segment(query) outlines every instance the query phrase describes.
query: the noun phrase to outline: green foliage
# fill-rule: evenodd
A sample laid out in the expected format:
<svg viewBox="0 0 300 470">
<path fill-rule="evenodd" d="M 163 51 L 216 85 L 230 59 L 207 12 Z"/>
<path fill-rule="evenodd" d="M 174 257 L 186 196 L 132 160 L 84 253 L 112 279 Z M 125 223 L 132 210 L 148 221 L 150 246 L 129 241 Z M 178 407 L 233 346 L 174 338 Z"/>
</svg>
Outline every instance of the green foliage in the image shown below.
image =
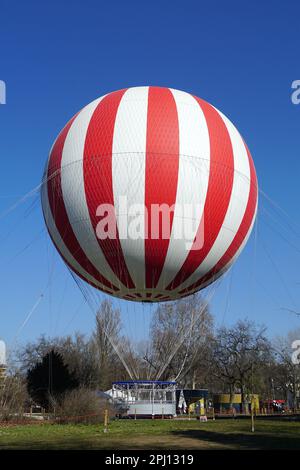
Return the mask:
<svg viewBox="0 0 300 470">
<path fill-rule="evenodd" d="M 223 419 L 200 424 L 198 421 L 174 420 L 119 420 L 110 422 L 108 434 L 103 432 L 103 425 L 53 425 L 45 424 L 8 427 L 1 432 L 0 449 L 98 449 L 113 450 L 120 449 L 131 450 L 135 449 L 168 450 L 173 449 L 185 451 L 193 449 L 300 449 L 300 421 L 294 422 L 283 420 L 265 420 L 257 419 L 255 433 L 251 432 L 251 419 Z"/>
<path fill-rule="evenodd" d="M 52 350 L 43 357 L 41 362 L 36 364 L 33 368 L 28 370 L 27 375 L 27 385 L 28 393 L 35 402 L 44 408 L 48 410 L 52 408 L 57 400 L 67 391 L 75 388 L 78 386 L 78 382 L 73 373 L 70 373 L 68 368 L 65 364 L 61 355 Z"/>
</svg>

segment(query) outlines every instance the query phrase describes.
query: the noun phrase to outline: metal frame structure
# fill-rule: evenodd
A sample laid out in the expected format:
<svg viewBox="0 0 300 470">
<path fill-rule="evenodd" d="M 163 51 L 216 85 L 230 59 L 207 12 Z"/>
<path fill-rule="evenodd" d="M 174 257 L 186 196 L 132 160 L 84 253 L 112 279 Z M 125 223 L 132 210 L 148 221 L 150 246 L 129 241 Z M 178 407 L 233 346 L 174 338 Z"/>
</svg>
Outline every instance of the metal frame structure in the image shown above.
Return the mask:
<svg viewBox="0 0 300 470">
<path fill-rule="evenodd" d="M 135 381 L 123 381 L 113 382 L 112 387 L 112 398 L 114 403 L 126 413 L 127 417 L 134 418 L 162 418 L 166 417 L 170 418 L 176 416 L 176 382 L 162 381 L 137 380 Z"/>
</svg>

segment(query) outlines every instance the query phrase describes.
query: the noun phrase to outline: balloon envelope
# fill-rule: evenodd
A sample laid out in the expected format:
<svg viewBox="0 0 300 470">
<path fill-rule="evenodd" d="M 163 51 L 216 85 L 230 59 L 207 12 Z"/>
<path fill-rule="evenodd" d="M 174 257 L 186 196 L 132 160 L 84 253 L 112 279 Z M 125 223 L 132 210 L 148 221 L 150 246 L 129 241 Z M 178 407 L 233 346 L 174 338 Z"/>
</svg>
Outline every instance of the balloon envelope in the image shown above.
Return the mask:
<svg viewBox="0 0 300 470">
<path fill-rule="evenodd" d="M 51 150 L 45 172 L 42 190 L 42 206 L 47 227 L 54 244 L 66 263 L 77 275 L 96 288 L 118 297 L 130 300 L 155 302 L 181 298 L 205 287 L 216 279 L 228 269 L 241 252 L 251 232 L 257 209 L 257 180 L 254 165 L 248 148 L 234 125 L 219 111 L 207 102 L 188 93 L 174 89 L 144 86 L 125 89 L 110 93 L 90 103 L 71 119 L 57 137 Z"/>
</svg>

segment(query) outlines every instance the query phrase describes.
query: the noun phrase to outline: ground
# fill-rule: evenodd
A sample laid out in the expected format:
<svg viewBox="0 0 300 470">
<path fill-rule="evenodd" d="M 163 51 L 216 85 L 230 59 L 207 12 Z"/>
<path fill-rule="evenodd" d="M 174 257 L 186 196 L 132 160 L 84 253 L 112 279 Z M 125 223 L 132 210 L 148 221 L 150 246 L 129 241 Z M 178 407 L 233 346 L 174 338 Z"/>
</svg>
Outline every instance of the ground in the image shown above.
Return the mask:
<svg viewBox="0 0 300 470">
<path fill-rule="evenodd" d="M 73 425 L 41 424 L 14 426 L 0 426 L 0 449 L 103 449 L 107 450 L 142 449 L 156 450 L 165 449 L 187 450 L 204 449 L 300 449 L 300 421 L 293 422 L 284 420 L 257 420 L 255 433 L 251 433 L 251 420 L 224 419 L 203 423 L 192 421 L 166 420 L 162 421 L 142 420 L 123 420 L 110 422 L 108 434 L 103 432 L 103 425 Z"/>
</svg>

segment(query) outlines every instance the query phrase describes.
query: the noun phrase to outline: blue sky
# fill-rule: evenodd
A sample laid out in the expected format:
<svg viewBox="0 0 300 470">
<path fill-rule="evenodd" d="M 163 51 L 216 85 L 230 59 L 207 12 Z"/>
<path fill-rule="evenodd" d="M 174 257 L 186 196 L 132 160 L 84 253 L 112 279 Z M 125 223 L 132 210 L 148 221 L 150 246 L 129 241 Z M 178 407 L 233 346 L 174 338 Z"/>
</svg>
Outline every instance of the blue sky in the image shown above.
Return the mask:
<svg viewBox="0 0 300 470">
<path fill-rule="evenodd" d="M 260 186 L 269 198 L 282 208 L 282 213 L 261 194 L 257 228 L 241 257 L 217 291 L 211 306 L 216 322 L 229 324 L 245 316 L 268 326 L 270 335 L 281 334 L 300 326 L 300 318 L 280 309 L 284 307 L 300 310 L 299 236 L 300 230 L 299 203 L 300 107 L 291 103 L 291 82 L 300 78 L 299 62 L 300 42 L 299 20 L 300 6 L 296 1 L 278 2 L 198 1 L 81 1 L 21 2 L 1 0 L 0 49 L 0 79 L 7 83 L 7 105 L 0 105 L 0 212 L 4 211 L 23 195 L 39 184 L 49 149 L 56 135 L 69 118 L 91 100 L 108 92 L 129 86 L 144 85 L 170 86 L 196 94 L 218 107 L 234 122 L 248 143 L 256 165 Z M 45 232 L 39 202 L 37 197 L 30 199 L 5 217 L 0 217 L 0 309 L 1 313 L 0 336 L 9 343 L 32 340 L 42 333 L 47 335 L 72 333 L 76 330 L 89 334 L 95 320 L 82 301 L 74 282 L 53 249 Z M 149 307 L 117 302 L 121 309 L 130 334 L 144 335 L 151 312 Z M 44 295 L 28 322 L 20 328 L 42 291 Z"/>
</svg>

